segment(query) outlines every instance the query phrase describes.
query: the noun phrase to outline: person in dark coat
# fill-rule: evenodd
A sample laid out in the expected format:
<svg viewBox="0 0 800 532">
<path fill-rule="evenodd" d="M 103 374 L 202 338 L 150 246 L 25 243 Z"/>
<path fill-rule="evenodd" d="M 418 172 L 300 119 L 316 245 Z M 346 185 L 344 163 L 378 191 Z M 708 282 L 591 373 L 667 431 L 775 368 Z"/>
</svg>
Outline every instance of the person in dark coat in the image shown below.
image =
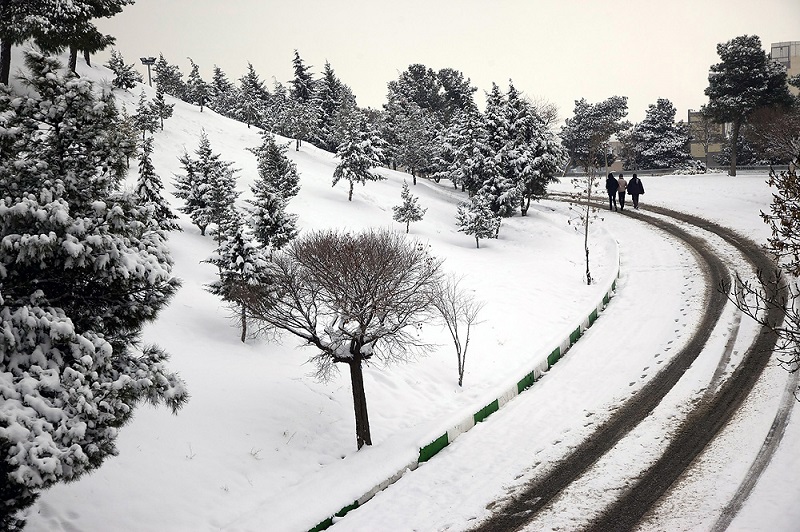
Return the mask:
<svg viewBox="0 0 800 532">
<path fill-rule="evenodd" d="M 628 192 L 631 196 L 634 208 L 634 209 L 638 210 L 638 203 L 640 194 L 644 194 L 644 188 L 641 180 L 636 176 L 638 175 L 634 173 L 631 179 L 628 183 L 628 187 L 627 188 Z"/>
<path fill-rule="evenodd" d="M 627 183 L 622 174 L 620 172 L 618 180 L 618 189 L 619 209 L 624 210 L 625 199 Z"/>
<path fill-rule="evenodd" d="M 618 181 L 614 177 L 614 173 L 609 173 L 607 179 L 606 184 L 606 188 L 608 193 L 609 199 L 609 210 L 617 210 L 617 205 L 616 201 L 618 186 Z"/>
</svg>

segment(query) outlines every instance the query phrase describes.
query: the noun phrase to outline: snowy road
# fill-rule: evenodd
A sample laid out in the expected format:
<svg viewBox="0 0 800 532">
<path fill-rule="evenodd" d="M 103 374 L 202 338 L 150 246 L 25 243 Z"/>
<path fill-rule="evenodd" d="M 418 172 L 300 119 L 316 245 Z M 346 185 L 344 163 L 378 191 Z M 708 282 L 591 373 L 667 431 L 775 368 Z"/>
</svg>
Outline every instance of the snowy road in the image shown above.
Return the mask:
<svg viewBox="0 0 800 532">
<path fill-rule="evenodd" d="M 714 288 L 706 285 L 689 250 L 638 221 L 611 215 L 607 226 L 620 243 L 623 266 L 618 293 L 599 321 L 560 364 L 533 390 L 487 422 L 455 442 L 437 459 L 404 478 L 361 509 L 351 513 L 336 525 L 336 529 L 444 530 L 469 528 L 478 524 L 497 508 L 516 498 L 529 480 L 546 474 L 551 465 L 563 459 L 619 407 L 628 394 L 636 394 L 665 362 L 685 345 Z M 573 529 L 588 525 L 605 508 L 614 502 L 665 450 L 676 427 L 685 416 L 728 376 L 732 356 L 745 351 L 755 335 L 754 323 L 741 324 L 741 314 L 731 305 L 727 305 L 701 356 L 653 413 L 597 462 L 579 480 L 529 521 L 528 530 Z M 743 258 L 710 235 L 705 235 L 729 266 L 741 267 Z M 650 520 L 664 527 L 665 515 Z M 578 425 L 568 421 L 582 418 L 586 421 Z M 393 515 L 403 522 L 388 522 Z M 485 449 L 497 449 L 489 456 Z M 592 384 L 602 379 L 602 387 Z M 520 513 L 528 513 L 522 503 Z"/>
</svg>

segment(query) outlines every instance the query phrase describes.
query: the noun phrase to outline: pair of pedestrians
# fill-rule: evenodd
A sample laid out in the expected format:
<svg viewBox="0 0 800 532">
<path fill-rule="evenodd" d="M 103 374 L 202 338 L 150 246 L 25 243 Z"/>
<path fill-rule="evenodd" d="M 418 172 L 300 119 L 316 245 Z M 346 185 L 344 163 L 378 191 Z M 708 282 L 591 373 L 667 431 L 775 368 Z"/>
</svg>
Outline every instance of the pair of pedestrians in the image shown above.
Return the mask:
<svg viewBox="0 0 800 532">
<path fill-rule="evenodd" d="M 634 209 L 638 210 L 638 205 L 639 195 L 644 193 L 644 188 L 642 183 L 635 173 L 629 183 L 625 180 L 621 172 L 616 180 L 613 173 L 609 173 L 606 182 L 606 187 L 609 197 L 609 210 L 617 210 L 617 198 L 619 201 L 619 210 L 624 210 L 626 192 L 630 193 L 633 203 Z"/>
</svg>

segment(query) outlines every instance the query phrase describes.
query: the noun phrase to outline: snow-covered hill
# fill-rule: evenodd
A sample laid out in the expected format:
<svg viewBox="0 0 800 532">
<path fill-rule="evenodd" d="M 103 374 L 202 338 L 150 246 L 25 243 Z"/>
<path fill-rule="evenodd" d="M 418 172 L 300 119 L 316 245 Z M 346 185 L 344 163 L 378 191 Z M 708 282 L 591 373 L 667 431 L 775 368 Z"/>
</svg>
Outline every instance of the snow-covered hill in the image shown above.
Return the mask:
<svg viewBox="0 0 800 532">
<path fill-rule="evenodd" d="M 356 452 L 349 376 L 345 372 L 328 382 L 315 382 L 307 359 L 314 353 L 289 336 L 278 343 L 255 339 L 243 344 L 225 306 L 203 288 L 216 277 L 215 267 L 203 262 L 212 252 L 215 244 L 182 216 L 183 231 L 169 237 L 176 270 L 184 285 L 170 306 L 144 333 L 145 341 L 159 344 L 172 355 L 170 368 L 182 374 L 192 396 L 187 406 L 175 417 L 165 409 L 139 408 L 133 422 L 122 430 L 118 443 L 120 455 L 76 483 L 57 486 L 46 492 L 28 514 L 28 531 L 110 531 L 305 530 L 317 524 L 392 474 L 449 425 L 487 403 L 500 388 L 530 369 L 530 364 L 560 340 L 601 297 L 616 271 L 617 239 L 630 245 L 622 248 L 622 295 L 631 254 L 651 260 L 636 275 L 670 269 L 665 279 L 680 280 L 692 260 L 656 251 L 662 237 L 632 230 L 637 221 L 606 215 L 595 221 L 591 237 L 592 271 L 599 284 L 584 285 L 583 239 L 567 221 L 572 216 L 566 205 L 548 201 L 532 206 L 528 216 L 505 220 L 498 240 L 483 241 L 478 250 L 472 238 L 456 231 L 456 204 L 465 197 L 446 182 L 437 184 L 422 180 L 410 190 L 428 210 L 423 221 L 412 224 L 410 237 L 429 245 L 432 254 L 445 259 L 444 270 L 464 276 L 464 285 L 486 304 L 469 349 L 463 389 L 458 387 L 455 355 L 445 331 L 438 324 L 425 324 L 421 334 L 440 345 L 429 356 L 391 367 L 365 367 L 365 383 L 374 445 Z M 299 215 L 300 230 L 388 228 L 402 233 L 406 229 L 392 220 L 392 206 L 398 205 L 405 174 L 382 168 L 386 180 L 356 188 L 352 203 L 347 200 L 346 183 L 330 186 L 336 158 L 305 143 L 298 152 L 291 143 L 288 154 L 299 166 L 301 191 L 288 208 Z M 260 145 L 260 131 L 173 99 L 175 114 L 155 136 L 154 166 L 171 194 L 173 175 L 181 172 L 178 157 L 197 148 L 202 129 L 208 135 L 213 150 L 239 169 L 238 186 L 245 200 L 256 174 L 256 159 L 247 149 Z M 669 177 L 645 179 L 644 206 L 649 200 L 707 215 L 760 239 L 765 235 L 757 213 L 769 204 L 769 192 L 761 177 L 740 179 Z M 555 367 L 545 379 L 545 390 L 534 388 L 516 400 L 548 406 L 568 401 L 568 384 L 597 393 L 598 408 L 630 391 L 607 384 L 620 367 L 604 363 L 604 354 L 614 349 L 614 334 L 601 352 L 592 353 L 593 363 L 581 358 Z M 581 414 L 565 414 L 555 436 L 545 430 L 531 444 L 543 448 L 569 443 L 571 427 L 582 425 Z M 441 508 L 442 519 L 426 516 L 425 526 L 463 528 L 470 522 L 454 509 Z M 491 432 L 491 421 L 481 428 L 487 452 L 516 452 L 503 447 L 504 433 Z M 141 89 L 152 99 L 155 91 L 143 84 L 129 93 L 117 91 L 119 102 L 133 112 Z M 79 60 L 78 73 L 99 83 L 112 77 L 103 66 L 88 67 Z M 676 298 L 675 286 L 649 286 L 653 304 Z M 478 482 L 456 464 L 446 472 L 464 483 Z M 430 483 L 411 491 L 422 501 L 430 491 Z M 624 334 L 624 323 L 602 323 L 598 327 L 616 327 Z M 138 174 L 133 160 L 128 183 L 134 183 Z M 386 522 L 402 524 L 402 514 Z M 14 65 L 22 64 L 15 48 Z"/>
</svg>

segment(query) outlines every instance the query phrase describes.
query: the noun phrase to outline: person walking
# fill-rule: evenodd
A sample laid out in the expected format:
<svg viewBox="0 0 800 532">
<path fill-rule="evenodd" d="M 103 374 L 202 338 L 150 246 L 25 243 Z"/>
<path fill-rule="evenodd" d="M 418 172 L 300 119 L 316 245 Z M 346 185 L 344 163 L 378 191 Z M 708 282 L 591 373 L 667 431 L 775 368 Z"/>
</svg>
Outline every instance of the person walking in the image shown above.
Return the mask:
<svg viewBox="0 0 800 532">
<path fill-rule="evenodd" d="M 638 175 L 634 173 L 630 181 L 627 186 L 627 191 L 631 196 L 633 204 L 635 210 L 639 209 L 638 205 L 639 201 L 639 195 L 644 193 L 644 188 L 641 180 L 636 176 Z"/>
<path fill-rule="evenodd" d="M 609 199 L 609 210 L 617 210 L 617 205 L 616 201 L 617 191 L 619 186 L 618 182 L 614 177 L 613 173 L 609 173 L 606 182 L 606 188 L 608 193 Z"/>
<path fill-rule="evenodd" d="M 618 189 L 619 209 L 624 211 L 624 207 L 627 183 L 622 174 L 620 172 L 618 180 Z"/>
</svg>

